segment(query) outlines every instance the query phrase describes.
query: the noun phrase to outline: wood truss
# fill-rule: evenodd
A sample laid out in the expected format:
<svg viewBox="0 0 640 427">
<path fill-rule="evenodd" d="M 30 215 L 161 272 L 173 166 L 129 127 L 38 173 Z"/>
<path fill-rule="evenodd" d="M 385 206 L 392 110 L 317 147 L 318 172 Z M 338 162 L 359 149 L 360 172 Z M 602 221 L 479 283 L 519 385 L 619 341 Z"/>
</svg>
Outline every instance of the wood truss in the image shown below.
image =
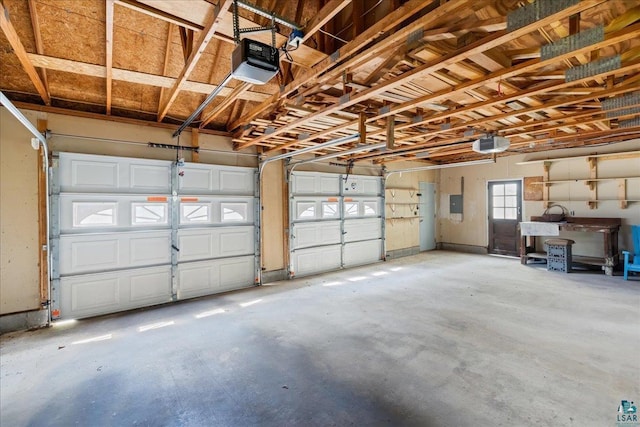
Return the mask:
<svg viewBox="0 0 640 427">
<path fill-rule="evenodd" d="M 446 163 L 487 157 L 471 151 L 471 142 L 487 133 L 508 137 L 512 143 L 506 154 L 617 142 L 640 137 L 640 96 L 631 97 L 632 102 L 604 111 L 601 101 L 636 93 L 640 85 L 640 2 L 628 0 L 595 0 L 565 1 L 567 7 L 511 30 L 507 29 L 508 15 L 534 1 L 514 0 L 382 0 L 373 6 L 365 0 L 263 0 L 253 2 L 304 27 L 304 44 L 282 57 L 280 76 L 262 87 L 236 81 L 224 90 L 193 124 L 203 132 L 214 130 L 230 132 L 236 150 L 255 149 L 268 155 L 307 147 L 359 132 L 361 140 L 316 151 L 317 155 L 352 150 L 343 160 L 386 162 L 417 160 Z M 2 37 L 0 89 L 21 105 L 38 104 L 38 108 L 65 109 L 71 113 L 102 114 L 165 124 L 180 124 L 229 72 L 233 38 L 231 0 L 192 0 L 187 8 L 172 0 L 2 0 L 0 14 Z M 602 25 L 604 36 L 548 58 L 541 57 L 541 47 L 553 43 L 568 43 L 567 38 Z M 269 19 L 243 11 L 240 27 L 264 26 Z M 358 153 L 352 149 L 359 144 L 383 144 L 387 147 Z M 619 57 L 619 66 L 597 69 L 593 63 Z M 289 28 L 278 28 L 277 46 L 286 44 Z M 567 70 L 580 70 L 587 65 L 590 69 L 566 80 Z M 256 33 L 250 36 L 268 43 L 271 35 Z"/>
</svg>

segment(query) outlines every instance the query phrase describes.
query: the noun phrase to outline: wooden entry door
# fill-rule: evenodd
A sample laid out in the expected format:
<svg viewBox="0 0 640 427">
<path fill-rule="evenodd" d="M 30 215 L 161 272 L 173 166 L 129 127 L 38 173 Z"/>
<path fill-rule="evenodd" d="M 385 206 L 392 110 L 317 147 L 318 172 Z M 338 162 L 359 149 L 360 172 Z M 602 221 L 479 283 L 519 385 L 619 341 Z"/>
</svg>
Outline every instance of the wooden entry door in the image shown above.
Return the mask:
<svg viewBox="0 0 640 427">
<path fill-rule="evenodd" d="M 508 181 L 489 182 L 488 189 L 488 216 L 489 224 L 488 228 L 489 234 L 489 253 L 496 254 L 514 256 L 519 256 L 519 243 L 518 224 L 521 220 L 522 212 L 522 184 L 520 180 Z"/>
</svg>

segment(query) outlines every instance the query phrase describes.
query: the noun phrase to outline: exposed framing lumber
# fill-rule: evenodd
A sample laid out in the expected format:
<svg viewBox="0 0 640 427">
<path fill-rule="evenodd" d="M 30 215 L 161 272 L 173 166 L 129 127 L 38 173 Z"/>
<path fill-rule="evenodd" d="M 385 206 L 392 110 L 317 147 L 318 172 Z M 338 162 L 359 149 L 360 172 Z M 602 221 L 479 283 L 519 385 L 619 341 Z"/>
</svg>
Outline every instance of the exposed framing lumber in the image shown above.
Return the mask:
<svg viewBox="0 0 640 427">
<path fill-rule="evenodd" d="M 90 76 L 105 78 L 106 73 L 105 66 L 85 63 L 47 56 L 27 53 L 28 57 L 34 65 L 49 69 Z M 176 78 L 121 69 L 117 68 L 113 68 L 113 79 L 116 80 L 168 89 L 172 87 L 176 82 Z M 183 85 L 182 90 L 202 94 L 208 94 L 218 87 L 216 85 L 192 81 L 187 80 Z M 260 92 L 248 91 L 240 95 L 241 99 L 260 102 L 269 96 Z M 228 88 L 223 88 L 219 96 L 227 96 L 231 93 L 232 89 Z"/>
<path fill-rule="evenodd" d="M 162 123 L 156 122 L 117 116 L 107 116 L 102 114 L 75 110 L 71 110 L 59 107 L 47 106 L 18 101 L 11 101 L 17 108 L 27 110 L 44 112 L 63 115 L 108 121 L 118 123 L 130 124 L 145 127 L 150 127 L 163 129 L 167 129 L 171 131 L 175 130 L 176 124 Z M 230 133 L 209 129 L 202 129 L 199 133 L 227 137 L 231 137 Z"/>
<path fill-rule="evenodd" d="M 454 88 L 443 90 L 391 107 L 388 112 L 379 114 L 376 118 L 409 110 L 420 104 L 427 102 L 436 102 L 454 94 L 478 88 L 492 82 L 497 82 L 550 65 L 558 61 L 586 51 L 600 48 L 636 37 L 640 29 L 640 24 L 636 24 L 625 29 L 606 35 L 605 40 L 594 45 L 561 55 L 555 58 L 543 61 L 536 59 L 531 60 L 510 68 L 500 70 L 478 78 L 464 82 Z M 516 92 L 518 96 L 514 98 L 513 94 L 491 99 L 481 103 L 476 103 L 451 112 L 445 113 L 435 116 L 440 119 L 497 103 L 508 102 L 523 96 L 532 96 L 546 91 L 560 89 L 564 87 L 575 86 L 575 82 L 563 83 L 546 86 L 540 86 L 534 89 Z M 434 120 L 432 116 L 428 119 L 400 126 L 401 129 L 423 125 Z M 544 91 L 539 90 L 544 87 Z"/>
<path fill-rule="evenodd" d="M 391 115 L 387 117 L 386 136 L 386 147 L 389 151 L 395 148 L 395 115 Z"/>
<path fill-rule="evenodd" d="M 31 22 L 33 31 L 36 48 L 36 52 L 41 55 L 44 54 L 44 48 L 42 40 L 38 15 L 35 0 L 28 0 Z M 47 77 L 47 73 L 45 68 L 39 68 L 38 70 L 44 86 L 47 93 L 50 97 L 50 91 Z"/>
<path fill-rule="evenodd" d="M 227 97 L 219 104 L 215 106 L 212 110 L 208 112 L 206 116 L 202 121 L 199 127 L 203 128 L 207 125 L 217 117 L 229 107 L 234 101 L 238 100 L 238 97 L 252 87 L 252 84 L 246 82 L 242 82 L 237 85 Z"/>
<path fill-rule="evenodd" d="M 364 4 L 363 0 L 352 0 L 352 8 L 353 34 L 353 38 L 357 37 L 360 34 L 364 31 L 364 20 L 363 16 L 364 12 Z"/>
<path fill-rule="evenodd" d="M 384 83 L 358 93 L 342 104 L 334 105 L 287 124 L 278 128 L 268 135 L 263 135 L 236 148 L 243 149 L 264 141 L 301 125 L 310 120 L 328 115 L 353 105 L 391 89 L 411 80 L 424 76 L 456 63 L 471 55 L 478 54 L 526 34 L 540 27 L 587 9 L 605 1 L 606 0 L 584 0 L 575 5 L 511 32 L 502 31 L 491 35 L 422 66 L 418 67 Z M 444 5 L 452 4 L 456 0 L 452 0 Z M 412 106 L 405 109 L 412 108 L 415 103 L 411 100 Z M 398 113 L 397 109 L 392 113 Z M 390 112 L 385 115 L 393 114 Z"/>
<path fill-rule="evenodd" d="M 352 1 L 350 0 L 331 0 L 319 10 L 315 17 L 304 26 L 303 42 L 310 38 L 330 20 L 334 18 L 339 13 Z"/>
<path fill-rule="evenodd" d="M 429 5 L 422 0 L 411 0 L 395 10 L 383 19 L 379 21 L 346 45 L 341 48 L 337 51 L 338 57 L 335 61 L 329 56 L 301 74 L 281 91 L 276 93 L 239 119 L 232 123 L 228 130 L 232 130 L 252 120 L 277 103 L 279 99 L 284 98 L 305 84 L 310 83 L 310 81 L 341 62 L 350 55 L 356 52 L 381 34 L 386 32 Z"/>
<path fill-rule="evenodd" d="M 106 73 L 106 114 L 111 115 L 112 97 L 112 86 L 113 72 L 112 68 L 113 60 L 113 46 L 114 24 L 114 0 L 106 0 L 106 16 L 105 20 L 106 36 L 106 61 L 105 65 Z"/>
<path fill-rule="evenodd" d="M 134 0 L 115 0 L 116 4 L 120 5 L 158 19 L 160 19 L 175 25 L 195 31 L 201 31 L 205 28 L 200 25 L 183 19 L 142 3 L 140 3 Z"/>
<path fill-rule="evenodd" d="M 469 121 L 464 121 L 459 124 L 454 124 L 450 129 L 434 129 L 424 136 L 431 138 L 439 134 L 463 130 L 469 127 L 480 127 L 485 124 L 518 116 L 570 105 L 582 103 L 600 98 L 620 95 L 633 90 L 634 86 L 623 82 L 614 88 L 591 92 L 585 95 L 573 96 L 511 112 Z M 524 90 L 513 93 L 508 96 L 490 100 L 480 103 L 481 108 L 518 99 L 551 89 L 563 87 L 569 85 L 568 83 L 558 83 L 550 85 Z M 422 121 L 405 123 L 396 126 L 396 131 L 401 131 L 415 126 L 419 124 L 423 126 L 431 122 L 438 122 L 452 117 L 466 111 L 471 111 L 479 105 L 475 104 L 452 112 L 445 112 L 431 116 Z M 522 124 L 500 129 L 502 130 L 521 129 L 530 126 L 539 126 L 541 122 L 537 121 L 530 124 Z M 640 62 L 624 64 L 621 72 L 631 71 L 636 67 L 640 66 Z M 560 117 L 550 117 L 548 121 L 556 122 L 571 119 L 570 115 Z M 321 133 L 310 135 L 306 141 L 327 136 L 327 131 Z M 385 133 L 384 128 L 376 131 L 370 132 L 370 136 L 374 137 Z M 396 139 L 396 143 L 414 139 L 415 135 Z M 343 123 L 344 127 L 357 125 L 357 121 Z M 353 156 L 354 158 L 371 157 L 371 153 Z M 602 113 L 599 109 L 586 114 L 592 115 Z M 417 144 L 411 148 L 415 149 L 424 148 L 423 144 Z M 388 152 L 380 155 L 382 157 L 391 154 Z M 570 123 L 559 127 L 570 126 Z M 581 83 L 577 81 L 569 84 Z M 281 147 L 274 147 L 275 151 Z M 406 146 L 400 149 L 405 150 Z"/>
<path fill-rule="evenodd" d="M 26 51 L 13 25 L 10 20 L 9 13 L 2 2 L 0 2 L 0 27 L 4 33 L 19 61 L 35 87 L 38 93 L 46 105 L 51 105 L 51 98 L 43 82 L 34 66 L 30 60 Z"/>
<path fill-rule="evenodd" d="M 158 122 L 161 122 L 167 114 L 171 106 L 175 100 L 183 85 L 187 80 L 201 56 L 204 52 L 208 44 L 220 23 L 220 17 L 221 13 L 225 13 L 229 8 L 233 0 L 222 0 L 221 6 L 216 8 L 211 19 L 201 34 L 191 54 L 187 60 L 184 67 L 174 85 L 170 90 L 166 100 L 163 104 L 157 119 Z"/>
<path fill-rule="evenodd" d="M 184 60 L 187 61 L 193 50 L 193 46 L 194 34 L 193 30 L 182 28 L 184 27 L 179 27 L 179 31 L 181 42 Z"/>
<path fill-rule="evenodd" d="M 173 35 L 173 31 L 176 27 L 173 23 L 168 23 L 168 31 L 166 47 L 165 51 L 165 55 L 162 73 L 162 76 L 165 76 L 167 74 L 172 42 Z M 165 87 L 161 87 L 160 91 L 158 103 L 158 114 L 159 116 L 161 106 L 165 91 Z"/>
<path fill-rule="evenodd" d="M 195 148 L 199 148 L 199 129 L 195 128 L 191 128 L 191 146 Z M 199 152 L 195 151 L 191 151 L 191 161 L 195 163 L 201 162 L 200 161 L 200 156 Z"/>
</svg>

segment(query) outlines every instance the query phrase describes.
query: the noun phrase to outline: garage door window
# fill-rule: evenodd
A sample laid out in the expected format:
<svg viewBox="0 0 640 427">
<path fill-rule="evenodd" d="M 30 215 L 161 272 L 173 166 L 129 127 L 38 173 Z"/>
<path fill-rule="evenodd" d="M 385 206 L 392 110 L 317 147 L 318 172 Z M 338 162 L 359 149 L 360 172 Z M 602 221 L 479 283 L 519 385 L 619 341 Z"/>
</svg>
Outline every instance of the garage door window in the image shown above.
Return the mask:
<svg viewBox="0 0 640 427">
<path fill-rule="evenodd" d="M 247 220 L 247 203 L 221 203 L 222 217 L 222 222 L 242 222 Z"/>
<path fill-rule="evenodd" d="M 210 222 L 210 214 L 211 210 L 209 204 L 197 203 L 182 203 L 181 206 L 181 223 L 197 223 Z"/>
<path fill-rule="evenodd" d="M 73 227 L 116 226 L 117 224 L 117 204 L 114 202 L 73 202 Z"/>
<path fill-rule="evenodd" d="M 315 203 L 311 202 L 300 202 L 296 204 L 297 218 L 300 219 L 311 219 L 315 218 Z"/>
<path fill-rule="evenodd" d="M 147 203 L 132 203 L 132 225 L 164 225 L 168 224 L 168 215 L 167 217 L 168 207 L 166 203 L 155 203 L 151 204 Z"/>
<path fill-rule="evenodd" d="M 363 203 L 364 211 L 364 215 L 367 216 L 376 216 L 378 213 L 378 203 L 375 201 L 366 201 Z"/>
<path fill-rule="evenodd" d="M 335 218 L 339 216 L 338 209 L 339 209 L 338 204 L 337 202 L 322 202 L 322 218 Z"/>
<path fill-rule="evenodd" d="M 360 205 L 356 202 L 346 202 L 348 203 L 344 203 L 345 215 L 346 217 L 353 216 L 358 216 L 359 212 L 358 205 Z"/>
</svg>

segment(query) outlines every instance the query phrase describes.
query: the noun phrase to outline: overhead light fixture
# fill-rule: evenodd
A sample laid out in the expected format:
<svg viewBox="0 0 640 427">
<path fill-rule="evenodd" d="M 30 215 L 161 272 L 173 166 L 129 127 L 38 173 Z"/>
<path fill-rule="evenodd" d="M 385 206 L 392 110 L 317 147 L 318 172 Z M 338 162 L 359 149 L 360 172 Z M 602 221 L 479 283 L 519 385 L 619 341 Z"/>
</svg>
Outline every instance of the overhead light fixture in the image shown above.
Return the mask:
<svg viewBox="0 0 640 427">
<path fill-rule="evenodd" d="M 509 148 L 510 142 L 508 138 L 492 135 L 488 135 L 484 137 L 474 141 L 472 145 L 473 151 L 483 154 L 487 154 L 503 152 Z"/>
</svg>

